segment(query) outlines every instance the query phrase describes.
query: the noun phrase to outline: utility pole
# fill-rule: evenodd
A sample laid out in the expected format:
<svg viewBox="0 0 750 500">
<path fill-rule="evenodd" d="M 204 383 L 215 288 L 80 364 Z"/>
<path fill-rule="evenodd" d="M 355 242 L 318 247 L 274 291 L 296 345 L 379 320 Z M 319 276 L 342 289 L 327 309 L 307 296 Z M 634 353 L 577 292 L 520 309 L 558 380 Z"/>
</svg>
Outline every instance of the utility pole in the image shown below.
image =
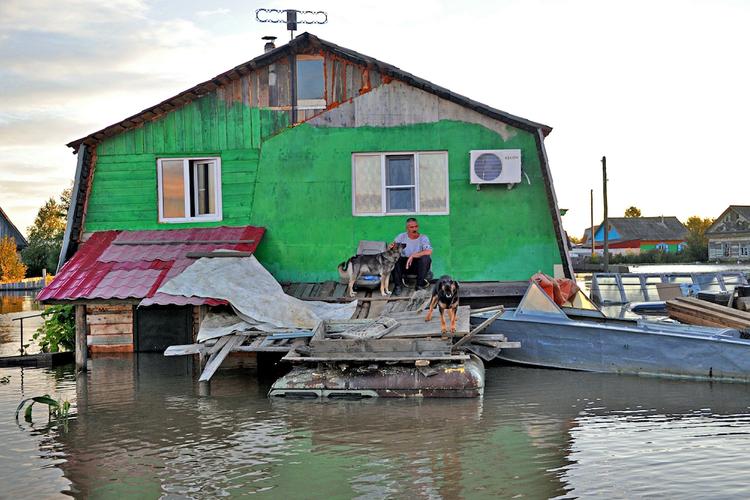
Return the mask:
<svg viewBox="0 0 750 500">
<path fill-rule="evenodd" d="M 609 249 L 608 248 L 608 234 L 609 230 L 608 215 L 607 183 L 606 156 L 602 156 L 603 182 L 603 208 L 604 212 L 603 233 L 603 272 L 608 272 Z"/>
<path fill-rule="evenodd" d="M 590 192 L 590 238 L 589 238 L 591 246 L 591 254 L 592 260 L 595 255 L 595 250 L 594 227 L 594 216 L 593 193 L 593 189 L 591 189 Z"/>
</svg>

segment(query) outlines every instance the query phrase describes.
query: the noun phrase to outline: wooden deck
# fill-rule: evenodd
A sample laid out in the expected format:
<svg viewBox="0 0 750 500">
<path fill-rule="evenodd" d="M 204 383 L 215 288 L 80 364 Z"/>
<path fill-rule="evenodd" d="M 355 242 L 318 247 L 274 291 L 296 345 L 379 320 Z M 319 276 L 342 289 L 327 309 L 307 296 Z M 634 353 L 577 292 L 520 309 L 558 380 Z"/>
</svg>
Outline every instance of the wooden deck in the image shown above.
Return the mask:
<svg viewBox="0 0 750 500">
<path fill-rule="evenodd" d="M 405 311 L 418 309 L 416 301 L 423 299 L 428 300 L 431 293 L 431 289 L 423 290 L 415 294 L 415 289 L 406 287 L 400 296 L 381 297 L 378 287 L 373 290 L 358 290 L 356 298 L 359 302 L 352 319 L 359 319 L 376 318 L 386 313 L 397 313 Z M 473 299 L 512 298 L 511 302 L 517 303 L 525 292 L 528 286 L 528 281 L 511 281 L 507 282 L 462 282 L 460 286 L 461 298 L 467 302 Z M 282 283 L 282 287 L 286 293 L 302 300 L 343 301 L 355 300 L 346 294 L 346 285 L 333 281 L 328 281 L 321 283 Z M 506 303 L 508 300 L 488 301 L 494 303 Z"/>
</svg>

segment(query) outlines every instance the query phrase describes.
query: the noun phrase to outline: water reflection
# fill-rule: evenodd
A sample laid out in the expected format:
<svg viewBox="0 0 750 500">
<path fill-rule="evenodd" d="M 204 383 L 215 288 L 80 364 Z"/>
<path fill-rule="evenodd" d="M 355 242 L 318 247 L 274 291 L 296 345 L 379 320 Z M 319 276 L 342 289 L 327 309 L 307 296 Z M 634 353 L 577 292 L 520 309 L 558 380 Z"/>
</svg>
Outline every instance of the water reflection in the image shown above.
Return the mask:
<svg viewBox="0 0 750 500">
<path fill-rule="evenodd" d="M 486 497 L 630 496 L 637 495 L 692 496 L 722 492 L 738 494 L 748 463 L 745 450 L 750 427 L 750 386 L 743 384 L 716 384 L 501 366 L 488 368 L 486 393 L 483 399 L 324 401 L 266 399 L 269 384 L 246 372 L 221 372 L 214 380 L 210 397 L 199 397 L 191 360 L 147 354 L 93 359 L 90 373 L 74 382 L 78 413 L 65 432 L 55 431 L 43 438 L 25 435 L 37 449 L 37 459 L 9 461 L 16 475 L 51 476 L 57 491 L 69 490 L 75 496 L 210 497 L 264 492 L 274 497 L 340 497 L 381 498 L 385 496 L 429 498 Z M 71 372 L 58 376 L 37 369 L 37 377 L 64 390 L 71 390 Z M 0 398 L 2 414 L 17 403 L 18 396 Z M 22 486 L 45 497 L 44 482 L 26 483 Z M 6 440 L 7 426 L 0 420 L 0 438 Z M 54 469 L 68 481 L 62 488 Z M 687 463 L 691 474 L 682 473 Z"/>
</svg>

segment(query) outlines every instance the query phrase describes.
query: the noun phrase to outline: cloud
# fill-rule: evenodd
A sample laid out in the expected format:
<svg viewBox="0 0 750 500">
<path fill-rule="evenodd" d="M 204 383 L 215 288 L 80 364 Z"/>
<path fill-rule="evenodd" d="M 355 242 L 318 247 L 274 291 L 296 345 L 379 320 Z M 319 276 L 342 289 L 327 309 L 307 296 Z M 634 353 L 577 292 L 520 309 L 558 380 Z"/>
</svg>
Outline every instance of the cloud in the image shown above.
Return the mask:
<svg viewBox="0 0 750 500">
<path fill-rule="evenodd" d="M 222 8 L 217 9 L 209 10 L 203 10 L 196 12 L 196 16 L 203 17 L 213 16 L 226 15 L 230 13 L 230 9 Z"/>
</svg>

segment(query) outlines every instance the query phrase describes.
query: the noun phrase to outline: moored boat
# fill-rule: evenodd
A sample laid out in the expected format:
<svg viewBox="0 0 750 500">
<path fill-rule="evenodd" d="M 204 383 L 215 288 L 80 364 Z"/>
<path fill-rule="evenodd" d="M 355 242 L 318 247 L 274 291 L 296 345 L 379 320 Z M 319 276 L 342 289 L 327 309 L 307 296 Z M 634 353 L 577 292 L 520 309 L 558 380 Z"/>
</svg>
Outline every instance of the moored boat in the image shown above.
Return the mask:
<svg viewBox="0 0 750 500">
<path fill-rule="evenodd" d="M 581 292 L 576 298 L 575 307 L 559 307 L 536 283 L 531 283 L 519 306 L 508 310 L 487 329 L 487 333 L 504 334 L 511 342 L 520 342 L 521 348 L 500 351 L 498 358 L 509 362 L 544 367 L 600 372 L 750 382 L 750 341 L 744 333 L 734 329 L 695 326 L 663 321 L 607 319 Z M 475 322 L 481 321 L 481 316 L 471 318 Z"/>
</svg>

